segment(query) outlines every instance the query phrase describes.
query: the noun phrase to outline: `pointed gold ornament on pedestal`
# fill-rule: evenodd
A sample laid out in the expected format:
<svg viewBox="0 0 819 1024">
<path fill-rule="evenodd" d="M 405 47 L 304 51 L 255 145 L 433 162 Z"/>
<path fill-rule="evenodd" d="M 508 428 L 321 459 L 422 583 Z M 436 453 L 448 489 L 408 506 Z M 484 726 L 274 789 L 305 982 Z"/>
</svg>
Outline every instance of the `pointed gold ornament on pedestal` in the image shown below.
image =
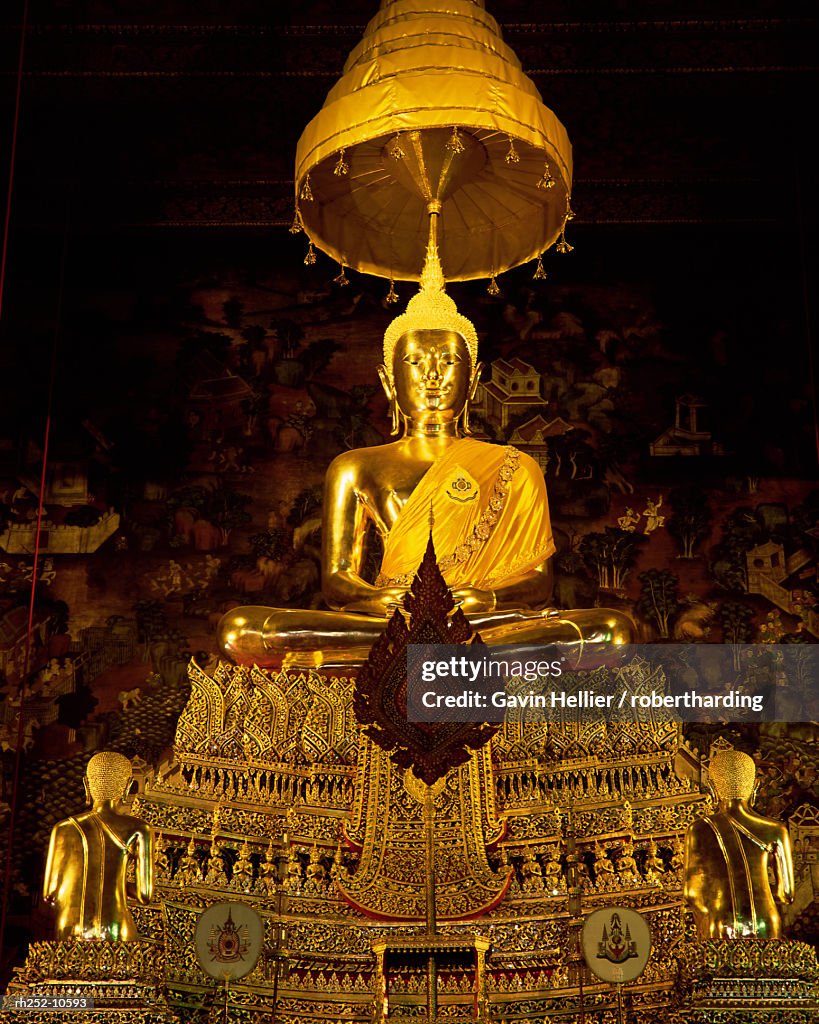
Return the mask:
<svg viewBox="0 0 819 1024">
<path fill-rule="evenodd" d="M 397 280 L 419 280 L 427 241 L 427 220 L 433 204 L 440 213 L 440 256 L 446 281 L 486 278 L 538 257 L 558 240 L 564 223 L 572 177 L 571 147 L 563 126 L 543 102 L 481 0 L 385 0 L 346 62 L 344 73 L 300 138 L 296 160 L 295 193 L 304 228 L 316 247 L 355 270 Z M 548 168 L 549 186 L 544 185 L 544 167 Z"/>
</svg>

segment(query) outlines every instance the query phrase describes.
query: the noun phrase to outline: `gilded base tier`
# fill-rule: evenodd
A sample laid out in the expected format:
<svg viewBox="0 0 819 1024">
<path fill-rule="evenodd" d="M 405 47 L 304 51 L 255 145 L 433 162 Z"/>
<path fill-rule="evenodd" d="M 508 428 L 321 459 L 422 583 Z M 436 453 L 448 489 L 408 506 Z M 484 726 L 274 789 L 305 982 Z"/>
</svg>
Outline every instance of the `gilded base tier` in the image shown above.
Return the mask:
<svg viewBox="0 0 819 1024">
<path fill-rule="evenodd" d="M 819 966 L 815 949 L 804 943 L 785 940 L 742 939 L 738 940 L 705 940 L 681 944 L 677 953 L 680 969 L 680 988 L 683 995 L 681 1006 L 671 1024 L 806 1024 L 819 1020 Z"/>
<path fill-rule="evenodd" d="M 165 991 L 165 957 L 162 942 L 120 942 L 67 940 L 35 943 L 30 947 L 24 966 L 17 969 L 5 997 L 6 1010 L 0 1013 L 2 1024 L 53 1024 L 58 1020 L 81 1021 L 90 1024 L 171 1024 L 179 1019 L 169 1009 Z M 94 1009 L 81 1009 L 83 1002 Z M 44 1008 L 49 1001 L 53 1008 Z"/>
</svg>

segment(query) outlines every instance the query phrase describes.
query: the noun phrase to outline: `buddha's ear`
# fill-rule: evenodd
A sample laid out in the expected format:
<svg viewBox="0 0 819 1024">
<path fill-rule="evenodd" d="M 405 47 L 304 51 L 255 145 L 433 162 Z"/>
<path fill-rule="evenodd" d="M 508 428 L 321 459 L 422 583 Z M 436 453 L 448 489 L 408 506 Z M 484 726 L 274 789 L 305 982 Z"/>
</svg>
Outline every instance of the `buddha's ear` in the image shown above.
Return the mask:
<svg viewBox="0 0 819 1024">
<path fill-rule="evenodd" d="M 469 395 L 469 399 L 470 401 L 474 400 L 484 367 L 483 362 L 478 362 L 475 367 L 470 380 Z"/>
<path fill-rule="evenodd" d="M 395 396 L 394 387 L 391 382 L 385 364 L 378 364 L 377 371 L 382 387 L 389 402 L 394 402 Z"/>
<path fill-rule="evenodd" d="M 83 786 L 85 794 L 86 802 L 87 806 L 92 806 L 93 802 L 87 777 L 83 776 Z"/>
<path fill-rule="evenodd" d="M 390 380 L 385 364 L 380 364 L 377 368 L 378 375 L 389 404 L 391 423 L 391 436 L 396 436 L 400 431 L 401 423 L 394 385 Z"/>
</svg>

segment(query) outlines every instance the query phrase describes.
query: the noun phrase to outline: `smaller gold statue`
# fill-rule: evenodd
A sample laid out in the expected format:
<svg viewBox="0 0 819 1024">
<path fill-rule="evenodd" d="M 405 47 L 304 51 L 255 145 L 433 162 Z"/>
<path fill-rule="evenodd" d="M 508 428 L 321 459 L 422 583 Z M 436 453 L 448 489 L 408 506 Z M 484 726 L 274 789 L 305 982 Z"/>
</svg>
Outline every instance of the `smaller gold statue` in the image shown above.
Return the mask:
<svg viewBox="0 0 819 1024">
<path fill-rule="evenodd" d="M 544 884 L 543 877 L 543 870 L 533 851 L 528 846 L 524 851 L 521 869 L 522 887 L 525 892 L 542 889 Z"/>
<path fill-rule="evenodd" d="M 238 852 L 238 856 L 234 866 L 231 881 L 234 887 L 249 893 L 253 885 L 253 864 L 250 855 L 249 842 L 245 839 L 241 845 Z"/>
<path fill-rule="evenodd" d="M 157 834 L 154 845 L 154 857 L 156 878 L 170 879 L 172 874 L 172 859 L 171 854 L 167 847 L 163 834 L 161 832 Z"/>
<path fill-rule="evenodd" d="M 615 870 L 614 865 L 608 854 L 607 850 L 597 841 L 594 848 L 594 855 L 595 859 L 594 864 L 596 886 L 601 889 L 609 889 L 614 887 L 615 883 Z"/>
<path fill-rule="evenodd" d="M 308 882 L 312 882 L 317 885 L 323 884 L 326 879 L 326 871 L 324 866 L 321 861 L 321 857 L 315 842 L 309 856 L 309 862 L 306 869 L 306 878 Z"/>
<path fill-rule="evenodd" d="M 181 887 L 187 885 L 198 883 L 201 879 L 201 868 L 200 863 L 196 856 L 196 845 L 192 836 L 187 846 L 186 851 L 181 858 L 174 881 Z"/>
<path fill-rule="evenodd" d="M 304 877 L 302 864 L 299 853 L 295 847 L 291 847 L 288 854 L 285 885 L 286 889 L 291 890 L 299 890 Z"/>
<path fill-rule="evenodd" d="M 748 807 L 754 788 L 756 768 L 753 759 L 745 753 L 733 750 L 720 750 L 712 758 L 709 768 L 710 781 L 718 800 L 718 811 L 692 822 L 686 836 L 684 894 L 694 913 L 699 939 L 732 939 L 751 937 L 774 939 L 781 937 L 781 921 L 775 902 L 791 902 L 794 894 L 793 862 L 788 831 L 782 823 L 758 815 Z M 773 889 L 769 877 L 769 868 L 773 869 L 775 881 Z"/>
<path fill-rule="evenodd" d="M 547 848 L 546 855 L 546 862 L 544 868 L 545 885 L 548 890 L 553 893 L 561 891 L 565 891 L 566 885 L 563 875 L 563 869 L 560 862 L 558 849 L 556 845 L 551 845 Z"/>
<path fill-rule="evenodd" d="M 212 839 L 209 855 L 206 877 L 206 880 L 209 884 L 219 886 L 226 886 L 228 882 L 224 860 L 222 854 L 223 843 L 214 835 Z"/>
<path fill-rule="evenodd" d="M 126 890 L 126 871 L 129 860 L 136 859 L 136 896 L 142 904 L 152 900 L 154 879 L 151 830 L 145 822 L 121 811 L 119 805 L 132 778 L 131 762 L 116 752 L 101 752 L 91 758 L 86 768 L 85 784 L 92 810 L 60 822 L 52 829 L 43 886 L 44 901 L 56 907 L 55 939 L 69 939 L 119 941 L 136 941 L 138 937 L 136 926 L 127 905 Z"/>
<path fill-rule="evenodd" d="M 636 860 L 634 857 L 634 848 L 633 843 L 629 840 L 624 843 L 618 858 L 617 871 L 620 880 L 627 885 L 635 885 L 640 879 Z"/>
<path fill-rule="evenodd" d="M 269 897 L 274 895 L 278 889 L 279 881 L 279 873 L 278 862 L 274 853 L 273 844 L 271 839 L 264 855 L 264 860 L 260 866 L 260 871 L 257 883 L 257 889 L 264 895 Z"/>
<path fill-rule="evenodd" d="M 653 838 L 649 842 L 647 850 L 647 854 L 645 862 L 645 879 L 648 884 L 661 884 L 662 878 L 666 871 L 665 864 L 659 852 L 657 844 Z"/>
</svg>

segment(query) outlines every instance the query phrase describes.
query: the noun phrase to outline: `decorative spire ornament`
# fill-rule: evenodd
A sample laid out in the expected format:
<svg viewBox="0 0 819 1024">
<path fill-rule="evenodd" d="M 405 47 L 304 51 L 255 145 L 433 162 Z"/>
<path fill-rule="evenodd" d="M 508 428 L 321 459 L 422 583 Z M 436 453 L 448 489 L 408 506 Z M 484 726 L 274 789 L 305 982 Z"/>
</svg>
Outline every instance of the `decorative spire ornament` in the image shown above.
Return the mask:
<svg viewBox="0 0 819 1024">
<path fill-rule="evenodd" d="M 508 164 L 516 164 L 520 162 L 520 156 L 515 148 L 514 140 L 510 135 L 509 140 L 509 149 L 505 157 L 505 162 Z"/>
<path fill-rule="evenodd" d="M 309 243 L 307 252 L 303 261 L 305 265 L 310 266 L 316 265 L 317 257 L 312 240 Z"/>
<path fill-rule="evenodd" d="M 549 190 L 555 188 L 555 180 L 552 176 L 549 162 L 547 158 L 544 164 L 544 168 L 540 179 L 537 184 L 537 188 L 544 190 Z"/>
<path fill-rule="evenodd" d="M 342 263 L 340 273 L 332 281 L 342 287 L 348 286 L 350 283 L 349 279 L 346 275 L 346 267 L 344 263 Z"/>
<path fill-rule="evenodd" d="M 533 276 L 533 280 L 545 280 L 548 276 L 544 268 L 542 254 L 537 257 L 536 267 Z"/>
<path fill-rule="evenodd" d="M 305 178 L 299 194 L 301 199 L 306 202 L 314 202 L 314 196 L 311 188 L 310 175 L 308 174 Z"/>
<path fill-rule="evenodd" d="M 571 208 L 570 202 L 570 198 L 567 194 L 566 201 L 566 209 L 559 242 L 555 246 L 556 251 L 561 254 L 568 254 L 574 250 L 574 246 L 567 242 L 565 235 L 567 222 L 573 219 L 575 215 Z"/>
<path fill-rule="evenodd" d="M 297 207 L 294 212 L 294 216 L 293 221 L 289 229 L 289 234 L 296 235 L 303 231 L 303 227 L 300 214 Z"/>
<path fill-rule="evenodd" d="M 487 289 L 487 294 L 493 297 L 496 297 L 500 295 L 500 289 L 497 282 L 496 275 L 492 273 Z"/>
<path fill-rule="evenodd" d="M 456 155 L 464 152 L 466 148 L 463 141 L 458 127 L 454 126 L 449 140 L 446 145 L 447 149 Z"/>
<path fill-rule="evenodd" d="M 333 172 L 335 176 L 343 176 L 349 174 L 349 166 L 344 157 L 345 151 L 343 148 L 339 154 L 338 161 Z"/>
<path fill-rule="evenodd" d="M 394 280 L 391 276 L 390 281 L 390 288 L 384 300 L 388 305 L 393 305 L 399 301 L 399 296 L 395 289 Z"/>
<path fill-rule="evenodd" d="M 467 346 L 473 367 L 478 364 L 478 336 L 473 323 L 459 313 L 455 301 L 445 292 L 445 281 L 438 250 L 437 225 L 439 215 L 433 211 L 429 216 L 428 241 L 419 290 L 409 301 L 405 312 L 396 317 L 388 326 L 384 336 L 383 351 L 383 363 L 391 384 L 393 384 L 393 353 L 400 336 L 414 330 L 442 330 L 460 334 Z"/>
</svg>

